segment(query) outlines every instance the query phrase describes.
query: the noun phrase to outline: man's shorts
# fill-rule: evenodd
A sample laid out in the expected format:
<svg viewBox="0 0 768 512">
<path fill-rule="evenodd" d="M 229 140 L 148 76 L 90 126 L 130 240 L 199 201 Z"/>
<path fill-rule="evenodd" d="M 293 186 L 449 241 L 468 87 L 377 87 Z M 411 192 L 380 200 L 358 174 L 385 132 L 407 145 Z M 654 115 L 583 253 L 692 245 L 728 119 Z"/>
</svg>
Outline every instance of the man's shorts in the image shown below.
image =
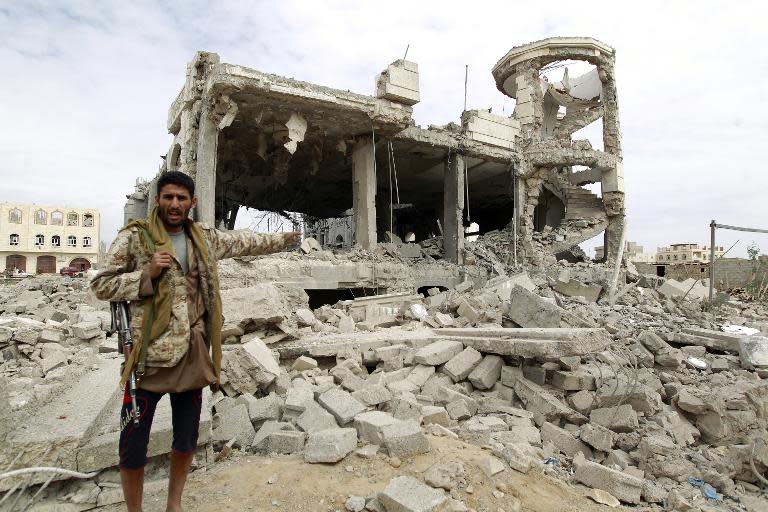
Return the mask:
<svg viewBox="0 0 768 512">
<path fill-rule="evenodd" d="M 120 469 L 136 469 L 143 468 L 147 462 L 147 450 L 152 423 L 157 404 L 164 394 L 138 389 L 136 391 L 136 400 L 139 413 L 139 425 L 134 424 L 131 399 L 126 385 L 121 412 L 121 429 L 119 447 Z M 170 393 L 170 399 L 172 410 L 173 437 L 172 450 L 178 453 L 192 453 L 196 450 L 202 401 L 202 388 L 181 393 Z"/>
</svg>

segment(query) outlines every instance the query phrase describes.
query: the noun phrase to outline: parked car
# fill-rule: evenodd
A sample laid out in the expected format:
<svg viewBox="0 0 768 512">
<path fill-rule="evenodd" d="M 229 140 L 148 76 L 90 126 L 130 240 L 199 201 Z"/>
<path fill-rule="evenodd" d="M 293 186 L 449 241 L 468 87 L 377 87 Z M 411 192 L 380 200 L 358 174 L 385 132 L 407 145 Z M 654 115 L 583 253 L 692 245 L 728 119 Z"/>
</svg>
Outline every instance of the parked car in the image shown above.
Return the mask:
<svg viewBox="0 0 768 512">
<path fill-rule="evenodd" d="M 60 271 L 60 276 L 75 277 L 83 277 L 84 273 L 85 272 L 75 267 L 71 267 L 62 267 Z"/>
</svg>

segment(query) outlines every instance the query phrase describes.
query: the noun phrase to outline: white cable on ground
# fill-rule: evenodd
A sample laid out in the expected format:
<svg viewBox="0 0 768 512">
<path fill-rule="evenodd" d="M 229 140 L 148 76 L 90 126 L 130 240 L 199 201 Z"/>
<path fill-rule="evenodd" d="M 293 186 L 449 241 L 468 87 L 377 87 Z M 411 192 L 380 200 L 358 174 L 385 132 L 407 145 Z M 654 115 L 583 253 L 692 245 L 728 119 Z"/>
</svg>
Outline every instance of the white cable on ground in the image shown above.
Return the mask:
<svg viewBox="0 0 768 512">
<path fill-rule="evenodd" d="M 31 467 L 16 470 L 0 474 L 0 480 L 31 473 L 56 473 L 75 478 L 86 479 L 95 477 L 99 472 L 86 473 L 82 473 L 62 468 L 50 467 Z"/>
</svg>

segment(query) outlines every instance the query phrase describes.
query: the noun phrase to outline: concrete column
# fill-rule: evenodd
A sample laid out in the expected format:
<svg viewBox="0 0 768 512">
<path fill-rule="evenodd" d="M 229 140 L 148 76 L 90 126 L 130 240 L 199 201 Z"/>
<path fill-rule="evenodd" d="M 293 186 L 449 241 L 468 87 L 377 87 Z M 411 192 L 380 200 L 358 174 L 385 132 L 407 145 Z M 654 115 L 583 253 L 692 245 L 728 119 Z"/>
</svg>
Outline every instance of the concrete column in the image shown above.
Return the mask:
<svg viewBox="0 0 768 512">
<path fill-rule="evenodd" d="M 376 181 L 374 161 L 374 146 L 370 137 L 363 137 L 357 141 L 353 149 L 352 157 L 353 175 L 353 217 L 355 229 L 355 243 L 365 249 L 369 250 L 375 248 L 377 240 L 376 223 Z"/>
<path fill-rule="evenodd" d="M 206 104 L 201 111 L 198 134 L 196 171 L 195 182 L 198 204 L 195 216 L 199 222 L 203 222 L 211 226 L 215 226 L 215 195 L 218 129 L 210 117 L 210 109 Z"/>
<path fill-rule="evenodd" d="M 465 181 L 464 183 L 465 163 L 463 156 L 456 154 L 449 154 L 444 169 L 443 233 L 444 259 L 457 264 L 463 264 L 464 236 L 463 218 Z"/>
<path fill-rule="evenodd" d="M 622 215 L 608 216 L 608 225 L 604 234 L 604 249 L 605 261 L 611 264 L 618 254 L 621 242 L 621 235 L 625 225 L 625 217 Z"/>
</svg>

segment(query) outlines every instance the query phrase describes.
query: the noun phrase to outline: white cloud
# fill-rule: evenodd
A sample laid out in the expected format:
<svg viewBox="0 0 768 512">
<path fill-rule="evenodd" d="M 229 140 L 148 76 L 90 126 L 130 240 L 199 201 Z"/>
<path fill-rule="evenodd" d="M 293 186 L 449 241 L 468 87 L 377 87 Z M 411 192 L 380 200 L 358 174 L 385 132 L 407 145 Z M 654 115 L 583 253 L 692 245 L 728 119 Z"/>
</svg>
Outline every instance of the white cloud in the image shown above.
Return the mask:
<svg viewBox="0 0 768 512">
<path fill-rule="evenodd" d="M 152 177 L 171 141 L 165 129 L 167 109 L 184 81 L 185 66 L 197 49 L 219 52 L 222 60 L 329 86 L 371 94 L 375 75 L 410 46 L 408 57 L 420 64 L 422 102 L 415 107 L 415 118 L 422 126 L 458 121 L 463 104 L 464 65 L 469 64 L 468 107 L 509 111 L 513 103 L 496 90 L 489 70 L 511 46 L 555 35 L 591 35 L 615 47 L 624 148 L 630 238 L 649 249 L 675 242 L 708 242 L 708 220 L 767 228 L 768 205 L 761 198 L 766 181 L 762 153 L 768 130 L 768 106 L 764 90 L 768 67 L 760 52 L 768 41 L 762 22 L 768 9 L 760 2 L 733 3 L 694 1 L 626 3 L 612 2 L 473 2 L 215 2 L 68 2 L 50 2 L 8 3 L 0 7 L 0 58 L 4 65 L 0 94 L 4 122 L 0 128 L 0 200 L 96 206 L 102 211 L 104 239 L 110 240 L 122 221 L 122 205 L 137 176 Z M 723 245 L 740 237 L 723 234 Z M 733 251 L 743 256 L 746 241 Z"/>
</svg>

